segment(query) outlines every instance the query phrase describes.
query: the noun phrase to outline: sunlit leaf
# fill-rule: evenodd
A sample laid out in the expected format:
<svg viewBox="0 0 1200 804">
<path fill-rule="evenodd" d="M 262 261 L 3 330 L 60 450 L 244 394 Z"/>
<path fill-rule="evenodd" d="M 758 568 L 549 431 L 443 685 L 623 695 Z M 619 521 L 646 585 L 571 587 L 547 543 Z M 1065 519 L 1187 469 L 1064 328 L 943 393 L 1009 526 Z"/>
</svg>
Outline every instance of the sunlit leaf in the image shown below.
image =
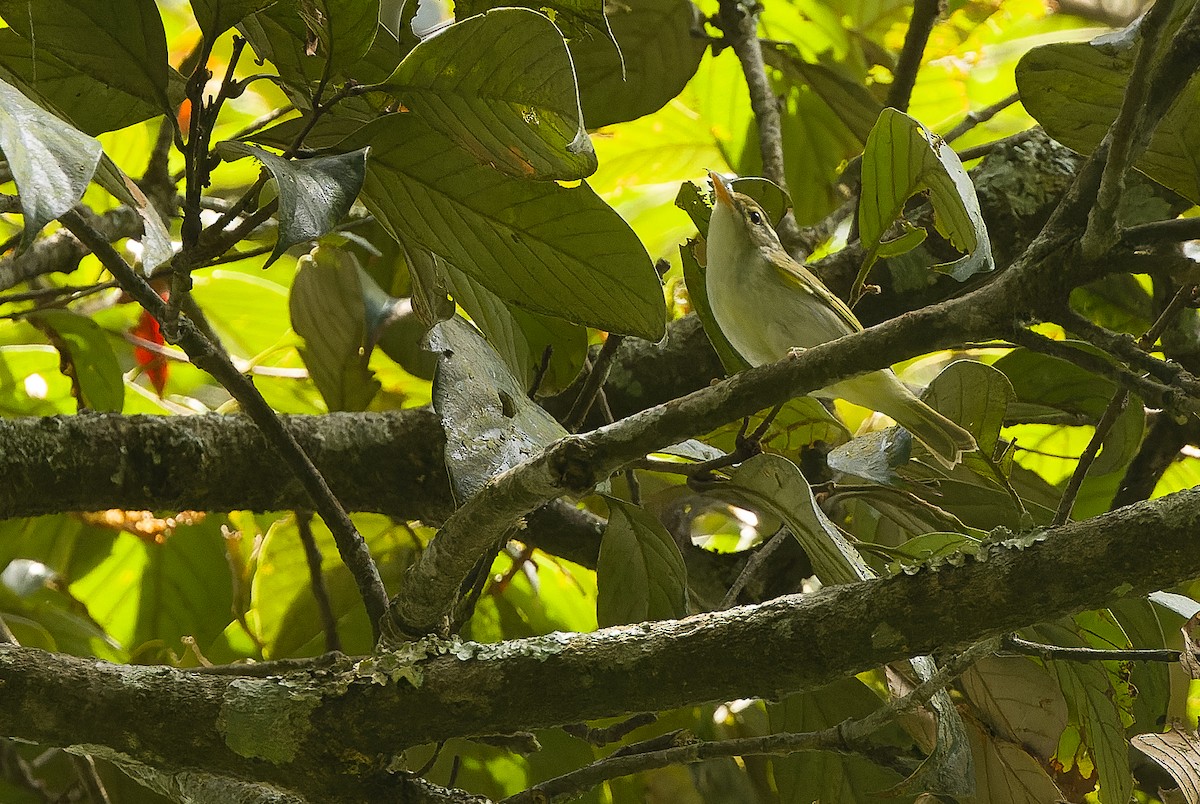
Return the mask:
<svg viewBox="0 0 1200 804">
<path fill-rule="evenodd" d="M 500 8 L 456 23 L 423 41 L 406 56 L 386 83 L 404 103 L 433 128 L 451 138 L 479 161 L 515 176 L 569 180 L 586 177 L 595 171 L 597 163 L 592 145 L 583 125 L 570 57 L 560 31 L 543 15 L 523 8 Z"/>
<path fill-rule="evenodd" d="M 8 84 L 0 80 L 0 147 L 16 182 L 25 221 L 21 248 L 27 247 L 46 224 L 68 211 L 80 200 L 95 171 L 102 152 L 100 143 L 37 106 Z"/>
<path fill-rule="evenodd" d="M 217 36 L 236 25 L 249 14 L 263 9 L 273 4 L 277 0 L 189 0 L 198 24 L 205 37 L 211 41 Z"/>
<path fill-rule="evenodd" d="M 120 412 L 123 406 L 125 389 L 121 370 L 107 335 L 92 319 L 62 309 L 45 309 L 31 315 L 30 320 L 44 332 L 59 351 L 62 372 L 71 379 L 73 391 L 81 408 L 95 411 Z"/>
<path fill-rule="evenodd" d="M 643 246 L 625 222 L 586 185 L 568 189 L 549 182 L 520 181 L 475 163 L 472 158 L 410 114 L 389 116 L 367 126 L 353 139 L 373 147 L 363 192 L 364 202 L 396 238 L 416 241 L 474 278 L 506 301 L 537 312 L 616 332 L 657 340 L 666 328 L 661 286 Z"/>
<path fill-rule="evenodd" d="M 370 48 L 378 29 L 379 11 L 379 0 L 299 0 L 297 10 L 307 27 L 311 37 L 316 37 L 317 47 L 309 39 L 307 49 L 329 61 L 335 70 L 346 68 L 363 58 Z"/>
<path fill-rule="evenodd" d="M 348 213 L 362 187 L 369 147 L 343 154 L 303 160 L 290 160 L 241 142 L 228 141 L 217 144 L 217 152 L 227 159 L 233 160 L 251 155 L 264 166 L 276 181 L 279 189 L 279 233 L 276 245 L 267 261 L 267 266 L 291 246 L 316 239 L 331 231 Z"/>
<path fill-rule="evenodd" d="M 686 571 L 678 545 L 658 520 L 638 506 L 613 498 L 607 498 L 609 506 L 609 520 L 602 539 L 596 572 L 598 589 L 597 618 L 601 627 L 662 619 L 678 618 L 687 615 Z"/>
</svg>

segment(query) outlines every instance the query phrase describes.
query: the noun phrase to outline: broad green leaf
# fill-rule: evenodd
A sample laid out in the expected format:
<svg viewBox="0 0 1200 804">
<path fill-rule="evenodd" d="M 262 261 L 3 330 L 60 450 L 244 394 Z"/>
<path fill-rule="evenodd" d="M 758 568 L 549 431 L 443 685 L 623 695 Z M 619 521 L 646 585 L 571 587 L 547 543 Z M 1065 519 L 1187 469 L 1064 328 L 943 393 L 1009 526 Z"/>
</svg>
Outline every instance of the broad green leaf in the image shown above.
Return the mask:
<svg viewBox="0 0 1200 804">
<path fill-rule="evenodd" d="M 267 261 L 268 266 L 291 246 L 316 239 L 331 231 L 349 211 L 362 187 L 369 147 L 348 153 L 305 160 L 290 160 L 241 142 L 228 141 L 217 144 L 217 152 L 230 161 L 251 155 L 262 164 L 277 182 L 279 195 L 279 233 L 276 245 Z"/>
<path fill-rule="evenodd" d="M 248 15 L 266 8 L 276 2 L 276 0 L 189 0 L 199 27 L 207 40 L 212 41 L 218 36 L 239 23 Z"/>
<path fill-rule="evenodd" d="M 82 611 L 78 601 L 63 592 L 48 588 L 42 588 L 32 594 L 19 596 L 8 589 L 7 584 L 0 584 L 0 611 L 7 626 L 23 647 L 34 647 L 84 657 L 94 657 L 113 662 L 127 662 L 130 658 L 88 616 L 87 611 Z M 5 580 L 14 565 L 10 564 L 5 570 Z"/>
<path fill-rule="evenodd" d="M 1015 397 L 1011 383 L 1004 373 L 989 365 L 971 360 L 958 360 L 943 369 L 931 383 L 922 398 L 927 404 L 967 430 L 975 437 L 980 452 L 990 457 L 994 452 L 1009 404 Z"/>
<path fill-rule="evenodd" d="M 11 416 L 46 416 L 72 413 L 78 408 L 71 394 L 70 381 L 58 371 L 59 358 L 57 351 L 47 344 L 0 345 L 0 413 Z"/>
<path fill-rule="evenodd" d="M 549 182 L 520 181 L 481 165 L 411 114 L 391 115 L 366 126 L 352 139 L 372 147 L 362 200 L 396 239 L 411 239 L 467 273 L 505 301 L 538 312 L 602 329 L 657 340 L 665 330 L 665 310 L 660 283 L 644 248 L 628 225 L 585 184 L 568 189 Z"/>
<path fill-rule="evenodd" d="M 103 412 L 120 412 L 123 407 L 125 389 L 120 365 L 104 331 L 92 319 L 61 309 L 47 309 L 38 311 L 30 316 L 30 321 L 45 333 L 59 352 L 62 372 L 71 379 L 73 392 L 81 409 Z"/>
<path fill-rule="evenodd" d="M 300 259 L 296 276 L 291 289 L 289 304 L 293 329 L 306 340 L 301 352 L 311 376 L 331 410 L 364 410 L 380 389 L 380 384 L 367 366 L 368 356 L 364 349 L 367 335 L 366 311 L 359 267 L 351 254 L 326 246 L 321 246 Z"/>
<path fill-rule="evenodd" d="M 1161 728 L 1162 713 L 1167 711 L 1171 696 L 1168 664 L 1156 662 L 1135 662 L 1129 668 L 1129 681 L 1137 692 L 1132 704 L 1134 720 L 1131 731 L 1155 731 Z M 1129 596 L 1116 601 L 1109 610 L 1129 640 L 1129 646 L 1137 648 L 1158 649 L 1166 647 L 1163 631 L 1154 607 L 1148 599 Z"/>
<path fill-rule="evenodd" d="M 136 211 L 143 223 L 141 265 L 143 272 L 148 275 L 160 266 L 172 259 L 174 252 L 172 238 L 157 210 L 138 184 L 122 171 L 106 154 L 102 154 L 93 180 L 120 201 Z"/>
<path fill-rule="evenodd" d="M 829 109 L 860 143 L 865 143 L 883 108 L 878 99 L 860 82 L 854 81 L 833 67 L 807 60 L 801 54 L 796 44 L 789 42 L 775 42 L 769 45 L 764 43 L 764 57 L 769 65 L 781 71 L 786 79 L 795 84 L 809 88 Z"/>
<path fill-rule="evenodd" d="M 1039 663 L 1024 657 L 1005 657 L 992 656 L 981 659 L 961 676 L 961 686 L 982 719 L 998 739 L 1027 746 L 1042 760 L 1048 760 L 1056 751 L 1061 733 L 1067 724 L 1067 705 L 1055 676 Z"/>
<path fill-rule="evenodd" d="M 936 265 L 936 269 L 962 281 L 977 273 L 994 270 L 991 248 L 973 184 L 953 150 L 914 119 L 894 109 L 884 109 L 868 138 L 862 162 L 862 190 L 859 211 L 860 237 L 868 256 L 860 275 L 860 282 L 885 243 L 882 239 L 890 226 L 901 216 L 905 202 L 915 194 L 927 191 L 933 207 L 937 229 L 964 256 L 952 262 Z"/>
<path fill-rule="evenodd" d="M 964 533 L 954 532 L 932 532 L 922 534 L 908 540 L 896 548 L 890 548 L 889 553 L 897 559 L 888 567 L 892 572 L 914 571 L 928 562 L 960 555 L 975 555 L 980 541 Z"/>
<path fill-rule="evenodd" d="M 1133 781 L 1129 768 L 1128 747 L 1122 715 L 1115 701 L 1119 696 L 1112 683 L 1111 675 L 1100 662 L 1051 661 L 1047 665 L 1056 676 L 1068 706 L 1072 721 L 1082 728 L 1086 744 L 1099 773 L 1100 785 L 1099 801 L 1103 804 L 1126 804 L 1132 795 Z M 1071 647 L 1088 646 L 1073 631 L 1058 624 L 1043 624 L 1027 630 L 1030 638 L 1049 644 Z"/>
<path fill-rule="evenodd" d="M 1083 415 L 1090 419 L 1099 419 L 1116 391 L 1115 385 L 1108 379 L 1091 373 L 1066 360 L 1036 353 L 1018 348 L 997 361 L 994 367 L 1008 375 L 1017 399 L 1009 408 L 1009 416 L 1024 421 L 1036 421 L 1039 416 L 1051 416 L 1060 412 Z M 1124 410 L 1103 442 L 1103 447 L 1091 469 L 1092 475 L 1102 475 L 1123 468 L 1136 452 L 1143 434 L 1145 418 L 1143 404 L 1137 396 L 1131 395 Z M 1085 344 L 1072 344 L 1094 355 L 1104 354 Z"/>
<path fill-rule="evenodd" d="M 379 26 L 379 0 L 299 0 L 298 11 L 312 37 L 318 42 L 315 55 L 328 60 L 335 71 L 347 69 L 365 56 L 371 46 Z"/>
<path fill-rule="evenodd" d="M 1023 107 L 1057 140 L 1081 153 L 1089 153 L 1099 144 L 1115 119 L 1122 102 L 1140 38 L 1136 35 L 1139 22 L 1119 34 L 1106 35 L 1087 43 L 1056 43 L 1032 49 L 1022 58 L 1016 69 L 1016 79 Z M 1200 201 L 1200 176 L 1197 172 L 1196 155 L 1200 145 L 1200 79 L 1194 76 L 1172 108 L 1158 124 L 1146 150 L 1135 165 L 1152 178 L 1195 202 Z M 1181 13 L 1191 4 L 1182 2 L 1175 12 L 1174 25 L 1168 25 L 1162 37 L 1163 43 L 1170 42 Z"/>
<path fill-rule="evenodd" d="M 423 118 L 434 129 L 444 134 L 481 162 L 518 177 L 567 180 L 583 178 L 595 172 L 597 162 L 591 141 L 584 129 L 571 59 L 560 31 L 544 15 L 522 8 L 499 8 L 454 24 L 416 45 L 386 82 L 405 106 Z"/>
<path fill-rule="evenodd" d="M 454 267 L 446 265 L 453 296 L 500 355 L 514 376 L 529 390 L 540 371 L 545 351 L 550 349 L 547 367 L 536 392 L 542 396 L 553 394 L 568 387 L 582 369 L 588 346 L 587 329 L 562 320 L 543 316 L 507 306 L 488 290 Z"/>
<path fill-rule="evenodd" d="M 658 110 L 678 95 L 695 73 L 708 46 L 707 41 L 695 33 L 702 29 L 699 10 L 688 0 L 632 0 L 611 6 L 606 18 L 620 50 L 605 38 L 573 39 L 569 45 L 579 83 L 579 90 L 586 126 L 593 128 L 631 120 Z"/>
<path fill-rule="evenodd" d="M 749 364 L 736 352 L 716 322 L 708 300 L 704 269 L 696 258 L 696 251 L 703 251 L 703 244 L 695 240 L 690 240 L 679 247 L 685 283 L 691 303 L 704 328 L 704 330 L 727 373 L 733 374 L 748 368 Z M 685 184 L 684 189 L 695 185 Z"/>
<path fill-rule="evenodd" d="M 0 149 L 9 165 L 19 192 L 22 211 L 25 219 L 21 248 L 26 248 L 46 224 L 68 211 L 80 200 L 95 171 L 102 152 L 100 143 L 37 106 L 9 84 L 0 80 Z"/>
<path fill-rule="evenodd" d="M 1039 759 L 1031 755 L 1022 745 L 999 738 L 993 733 L 974 722 L 969 722 L 967 728 L 976 769 L 976 793 L 982 801 L 1002 801 L 1008 804 L 1043 804 L 1047 802 L 1063 800 L 1063 795 Z M 1022 695 L 1029 694 L 1021 690 Z"/>
<path fill-rule="evenodd" d="M 436 324 L 428 335 L 429 348 L 440 356 L 433 389 L 433 404 L 441 419 L 446 435 L 446 462 L 457 499 L 461 502 L 474 495 L 491 477 L 536 455 L 547 445 L 566 435 L 566 431 L 548 413 L 528 399 L 525 390 L 496 352 L 471 325 L 461 318 L 453 318 Z"/>
<path fill-rule="evenodd" d="M 826 586 L 874 578 L 875 574 L 863 560 L 861 556 L 817 505 L 809 485 L 795 464 L 780 456 L 764 452 L 741 464 L 734 472 L 729 483 L 718 486 L 713 493 L 730 503 L 772 515 L 783 521 L 808 554 L 818 576 Z"/>
<path fill-rule="evenodd" d="M 161 112 L 171 114 L 173 110 L 168 96 L 169 68 L 165 33 L 156 3 L 150 0 L 0 0 L 0 14 L 13 30 L 39 50 L 44 50 L 80 72 L 153 105 Z"/>
<path fill-rule="evenodd" d="M 87 134 L 94 135 L 122 128 L 160 115 L 164 112 L 158 104 L 130 93 L 87 72 L 83 72 L 47 50 L 34 47 L 11 29 L 0 29 L 0 78 L 12 84 L 28 97 Z M 173 104 L 182 101 L 184 79 L 176 71 L 170 70 L 168 92 Z"/>
<path fill-rule="evenodd" d="M 502 0 L 460 0 L 454 3 L 455 18 L 461 21 L 495 8 L 517 6 L 539 10 L 552 19 L 568 40 L 590 40 L 598 38 L 610 41 L 615 51 L 616 45 L 606 17 L 603 0 L 524 0 L 520 2 L 506 2 Z"/>
<path fill-rule="evenodd" d="M 771 758 L 772 774 L 779 791 L 779 800 L 785 804 L 810 804 L 814 802 L 870 802 L 887 800 L 875 795 L 900 781 L 900 775 L 858 756 L 831 752 L 813 751 Z M 789 695 L 778 703 L 767 705 L 772 733 L 806 733 L 835 727 L 846 720 L 863 718 L 880 707 L 883 702 L 869 687 L 857 678 L 847 678 L 810 692 Z M 874 738 L 882 742 L 907 748 L 904 734 L 893 724 Z M 890 799 L 898 804 L 912 798 Z"/>
<path fill-rule="evenodd" d="M 596 568 L 597 582 L 597 619 L 600 627 L 683 617 L 688 613 L 686 571 L 678 545 L 658 520 L 639 506 L 609 497 L 609 520 L 603 536 Z"/>
</svg>

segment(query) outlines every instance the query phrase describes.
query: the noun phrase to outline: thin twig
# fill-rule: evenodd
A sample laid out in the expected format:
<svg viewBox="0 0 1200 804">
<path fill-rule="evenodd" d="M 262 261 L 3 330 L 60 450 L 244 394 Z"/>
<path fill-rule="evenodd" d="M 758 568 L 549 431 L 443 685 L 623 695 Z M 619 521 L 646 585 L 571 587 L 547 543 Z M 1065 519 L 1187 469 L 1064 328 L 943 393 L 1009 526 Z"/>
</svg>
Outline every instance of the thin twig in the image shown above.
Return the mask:
<svg viewBox="0 0 1200 804">
<path fill-rule="evenodd" d="M 594 746 L 602 747 L 622 739 L 633 731 L 643 726 L 652 724 L 658 720 L 655 713 L 646 712 L 635 714 L 623 720 L 604 728 L 597 728 L 589 726 L 585 723 L 563 725 L 561 729 L 569 735 L 585 741 Z"/>
<path fill-rule="evenodd" d="M 1001 650 L 1028 656 L 1032 656 L 1046 660 L 1085 661 L 1132 661 L 1174 663 L 1180 661 L 1181 651 L 1166 649 L 1143 649 L 1107 650 L 1077 647 L 1062 647 L 1028 641 L 1013 634 L 1009 634 L 1001 639 Z"/>
<path fill-rule="evenodd" d="M 1064 490 L 1050 527 L 1058 527 L 1069 521 L 1074 504 L 1083 482 L 1095 460 L 1104 441 L 1126 406 L 1129 396 L 1128 390 L 1121 388 L 1116 393 L 1097 422 L 1092 436 L 1084 450 L 1080 455 L 1075 468 Z"/>
<path fill-rule="evenodd" d="M 624 339 L 621 335 L 609 334 L 601 348 L 579 394 L 564 421 L 564 427 L 571 432 L 577 431 L 582 425 L 608 377 L 620 345 Z"/>
<path fill-rule="evenodd" d="M 941 12 L 941 0 L 915 0 L 912 15 L 893 75 L 893 80 L 887 96 L 886 105 L 902 111 L 907 110 L 928 39 Z"/>
<path fill-rule="evenodd" d="M 317 606 L 325 636 L 325 647 L 327 652 L 338 651 L 342 649 L 336 620 L 322 570 L 322 556 L 311 527 L 312 513 L 308 511 L 295 511 L 298 533 L 303 546 L 308 567 L 312 594 Z"/>
<path fill-rule="evenodd" d="M 942 136 L 943 140 L 949 143 L 963 136 L 977 126 L 991 119 L 1005 109 L 1019 101 L 1019 93 L 1015 92 L 1010 95 L 982 109 L 969 112 L 963 120 Z"/>
<path fill-rule="evenodd" d="M 787 527 L 781 527 L 765 544 L 752 554 L 719 605 L 718 610 L 725 610 L 735 605 L 739 596 L 749 582 L 766 563 L 770 556 L 783 544 L 786 539 L 793 538 Z"/>
<path fill-rule="evenodd" d="M 301 481 L 319 513 L 332 533 L 343 561 L 355 579 L 374 631 L 377 637 L 380 618 L 386 613 L 388 598 L 376 566 L 363 539 L 316 467 L 292 434 L 266 402 L 250 380 L 238 371 L 226 354 L 211 343 L 188 317 L 180 317 L 176 343 L 187 352 L 193 363 L 209 373 L 234 397 Z M 162 324 L 168 306 L 152 288 L 77 211 L 73 210 L 60 217 L 62 224 L 90 249 L 126 291 Z"/>
</svg>

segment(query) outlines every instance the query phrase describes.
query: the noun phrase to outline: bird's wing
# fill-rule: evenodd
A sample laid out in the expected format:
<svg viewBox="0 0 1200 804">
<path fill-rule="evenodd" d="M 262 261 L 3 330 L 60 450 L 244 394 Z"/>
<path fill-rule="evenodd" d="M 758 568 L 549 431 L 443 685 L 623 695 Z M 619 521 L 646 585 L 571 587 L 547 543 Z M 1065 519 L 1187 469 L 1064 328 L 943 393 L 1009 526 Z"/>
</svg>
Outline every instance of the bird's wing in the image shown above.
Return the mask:
<svg viewBox="0 0 1200 804">
<path fill-rule="evenodd" d="M 862 330 L 862 326 L 854 314 L 844 302 L 829 290 L 815 275 L 802 265 L 790 258 L 784 260 L 776 259 L 771 262 L 780 275 L 790 284 L 818 299 L 834 320 L 835 326 L 844 327 L 844 331 L 838 332 L 830 338 Z"/>
</svg>

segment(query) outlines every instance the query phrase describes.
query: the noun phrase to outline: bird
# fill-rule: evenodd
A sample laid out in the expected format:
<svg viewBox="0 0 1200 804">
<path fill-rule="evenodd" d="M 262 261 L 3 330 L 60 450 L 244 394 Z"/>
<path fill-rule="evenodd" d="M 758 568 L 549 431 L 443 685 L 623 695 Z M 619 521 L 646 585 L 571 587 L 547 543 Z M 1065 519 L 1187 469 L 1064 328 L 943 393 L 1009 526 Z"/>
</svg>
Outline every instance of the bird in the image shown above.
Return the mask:
<svg viewBox="0 0 1200 804">
<path fill-rule="evenodd" d="M 795 349 L 806 349 L 864 329 L 852 311 L 811 272 L 787 253 L 763 208 L 750 196 L 733 191 L 717 173 L 709 171 L 715 196 L 706 242 L 706 293 L 714 319 L 733 349 L 753 367 L 778 361 Z M 837 382 L 814 395 L 839 398 L 889 416 L 926 447 L 937 462 L 948 469 L 961 461 L 963 454 L 977 448 L 972 434 L 923 402 L 889 369 L 882 369 Z"/>
</svg>

